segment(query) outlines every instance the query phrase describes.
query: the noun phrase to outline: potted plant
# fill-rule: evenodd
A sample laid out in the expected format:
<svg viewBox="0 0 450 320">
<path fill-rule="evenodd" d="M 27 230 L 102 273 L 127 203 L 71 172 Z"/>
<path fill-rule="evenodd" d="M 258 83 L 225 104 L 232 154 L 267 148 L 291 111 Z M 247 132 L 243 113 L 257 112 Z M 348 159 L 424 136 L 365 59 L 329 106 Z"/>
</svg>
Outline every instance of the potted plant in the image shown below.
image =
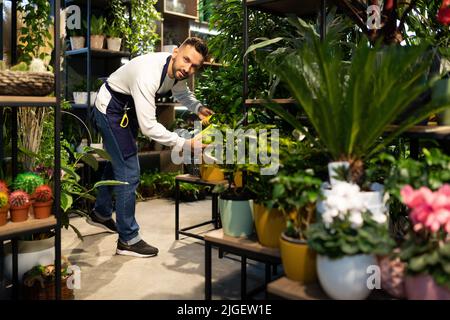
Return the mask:
<svg viewBox="0 0 450 320">
<path fill-rule="evenodd" d="M 36 219 L 43 219 L 48 218 L 51 214 L 52 207 L 53 201 L 53 193 L 51 187 L 47 185 L 42 185 L 37 187 L 32 196 L 34 200 L 33 205 L 34 211 L 34 215 Z"/>
<path fill-rule="evenodd" d="M 103 48 L 104 40 L 104 32 L 106 24 L 106 19 L 102 16 L 98 17 L 92 14 L 91 19 L 91 24 L 90 29 L 91 33 L 90 38 L 90 44 L 92 49 L 101 49 Z M 84 27 L 87 28 L 86 21 L 83 21 Z"/>
<path fill-rule="evenodd" d="M 71 48 L 72 50 L 76 50 L 81 49 L 85 47 L 85 38 L 84 34 L 85 34 L 82 29 L 71 29 L 67 31 L 69 32 L 68 33 L 70 41 Z"/>
<path fill-rule="evenodd" d="M 405 281 L 406 298 L 416 300 L 450 300 L 450 188 L 450 184 L 445 184 L 433 192 L 427 187 L 415 189 L 408 185 L 404 186 L 401 191 L 402 200 L 410 210 L 411 227 L 406 240 L 401 247 L 400 257 L 407 265 L 407 275 Z"/>
<path fill-rule="evenodd" d="M 368 267 L 377 265 L 375 254 L 385 254 L 391 252 L 393 240 L 389 237 L 387 219 L 384 206 L 369 209 L 358 185 L 345 182 L 340 182 L 333 188 L 324 201 L 324 211 L 317 222 L 311 225 L 307 231 L 308 245 L 317 252 L 317 271 L 321 286 L 330 297 L 336 299 L 365 299 L 371 294 L 367 284 L 368 274 Z"/>
<path fill-rule="evenodd" d="M 8 198 L 8 194 L 4 191 L 0 191 L 0 226 L 2 226 L 6 224 L 7 222 L 9 207 Z"/>
<path fill-rule="evenodd" d="M 28 218 L 29 209 L 31 205 L 30 196 L 24 191 L 20 190 L 16 190 L 10 194 L 9 199 L 11 219 L 12 222 L 19 222 L 26 221 Z"/>
<path fill-rule="evenodd" d="M 109 50 L 116 51 L 120 51 L 121 47 L 122 40 L 120 31 L 114 23 L 112 23 L 106 27 L 105 33 L 107 37 L 107 49 Z"/>
<path fill-rule="evenodd" d="M 44 183 L 44 179 L 35 173 L 31 172 L 28 172 L 24 173 L 18 174 L 14 181 L 13 186 L 15 190 L 21 190 L 25 191 L 28 195 L 33 195 L 37 187 L 43 185 Z"/>
</svg>

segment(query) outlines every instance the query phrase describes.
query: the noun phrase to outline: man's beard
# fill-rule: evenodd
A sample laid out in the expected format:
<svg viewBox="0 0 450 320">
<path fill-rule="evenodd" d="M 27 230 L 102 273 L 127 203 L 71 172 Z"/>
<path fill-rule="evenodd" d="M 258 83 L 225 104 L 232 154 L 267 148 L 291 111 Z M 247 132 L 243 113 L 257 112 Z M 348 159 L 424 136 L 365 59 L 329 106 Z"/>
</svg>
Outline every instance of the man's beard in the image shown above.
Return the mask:
<svg viewBox="0 0 450 320">
<path fill-rule="evenodd" d="M 182 71 L 177 69 L 175 63 L 173 63 L 172 70 L 174 77 L 176 80 L 180 81 L 185 79 L 189 77 L 188 76 L 184 77 L 182 76 L 181 78 L 177 77 L 177 72 L 178 70 L 181 74 L 182 72 Z"/>
</svg>

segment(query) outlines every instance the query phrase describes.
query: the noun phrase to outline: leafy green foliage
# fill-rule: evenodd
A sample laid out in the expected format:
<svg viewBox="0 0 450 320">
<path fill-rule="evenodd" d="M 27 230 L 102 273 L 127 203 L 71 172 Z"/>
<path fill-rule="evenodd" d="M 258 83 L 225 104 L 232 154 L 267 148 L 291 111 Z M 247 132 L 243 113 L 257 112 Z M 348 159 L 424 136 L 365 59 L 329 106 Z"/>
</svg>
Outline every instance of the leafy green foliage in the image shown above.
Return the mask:
<svg viewBox="0 0 450 320">
<path fill-rule="evenodd" d="M 400 255 L 401 260 L 407 263 L 407 272 L 412 275 L 425 274 L 430 274 L 439 285 L 444 285 L 450 288 L 450 242 L 446 241 L 444 231 L 436 234 L 423 230 L 417 233 L 411 232 L 407 240 L 403 243 Z"/>
<path fill-rule="evenodd" d="M 127 10 L 125 6 L 121 0 L 108 0 L 108 9 L 107 26 L 105 31 L 107 36 L 112 37 L 118 37 L 120 38 L 128 35 L 130 27 L 128 19 Z"/>
<path fill-rule="evenodd" d="M 27 1 L 18 1 L 17 5 L 17 9 L 23 13 L 23 18 L 24 26 L 18 30 L 18 37 L 19 61 L 27 62 L 27 64 L 31 62 L 32 58 L 38 58 L 45 60 L 48 55 L 50 54 L 40 53 L 41 49 L 45 47 L 53 47 L 53 45 L 50 41 L 52 37 L 49 31 L 52 21 L 50 14 L 50 2 L 45 0 L 31 0 Z"/>
<path fill-rule="evenodd" d="M 27 172 L 25 173 L 18 174 L 14 181 L 13 185 L 15 190 L 22 190 L 26 192 L 31 195 L 32 194 L 33 194 L 37 187 L 43 185 L 44 183 L 44 179 L 35 173 Z"/>
<path fill-rule="evenodd" d="M 319 144 L 336 160 L 346 159 L 351 160 L 366 158 L 382 149 L 404 130 L 432 114 L 450 106 L 450 97 L 434 100 L 410 112 L 402 119 L 397 119 L 419 96 L 435 84 L 435 80 L 425 80 L 423 76 L 429 68 L 431 58 L 425 53 L 426 47 L 387 47 L 382 49 L 369 47 L 362 41 L 354 51 L 351 62 L 343 61 L 344 51 L 340 46 L 336 46 L 328 39 L 322 42 L 315 37 L 311 46 L 303 47 L 286 56 L 282 59 L 269 55 L 264 65 L 278 75 L 288 86 L 291 92 L 308 117 L 319 138 Z M 266 105 L 297 129 L 307 134 L 300 123 L 280 106 L 274 105 Z M 386 132 L 386 127 L 396 120 L 400 124 L 381 141 L 380 137 Z"/>
<path fill-rule="evenodd" d="M 91 35 L 103 35 L 106 25 L 106 19 L 102 16 L 97 16 L 93 15 L 91 16 L 90 25 L 91 23 L 90 29 Z M 84 24 L 84 26 L 87 30 L 87 24 L 85 20 L 83 22 Z"/>
<path fill-rule="evenodd" d="M 158 0 L 131 0 L 131 4 L 132 12 L 131 11 L 132 24 L 131 28 L 127 28 L 126 39 L 127 46 L 130 50 L 131 54 L 134 56 L 140 55 L 154 51 L 156 43 L 159 39 L 159 36 L 157 32 L 157 21 L 161 21 L 161 15 L 156 10 L 155 5 Z M 124 17 L 128 17 L 127 13 Z"/>
<path fill-rule="evenodd" d="M 390 253 L 394 245 L 393 240 L 389 237 L 388 229 L 386 224 L 380 224 L 372 220 L 367 212 L 363 214 L 364 224 L 359 228 L 355 229 L 351 227 L 351 223 L 348 219 L 342 220 L 336 220 L 328 227 L 321 221 L 311 225 L 306 232 L 308 240 L 308 245 L 319 254 L 332 258 L 338 258 L 349 255 L 366 254 L 375 254 L 384 255 Z"/>
</svg>

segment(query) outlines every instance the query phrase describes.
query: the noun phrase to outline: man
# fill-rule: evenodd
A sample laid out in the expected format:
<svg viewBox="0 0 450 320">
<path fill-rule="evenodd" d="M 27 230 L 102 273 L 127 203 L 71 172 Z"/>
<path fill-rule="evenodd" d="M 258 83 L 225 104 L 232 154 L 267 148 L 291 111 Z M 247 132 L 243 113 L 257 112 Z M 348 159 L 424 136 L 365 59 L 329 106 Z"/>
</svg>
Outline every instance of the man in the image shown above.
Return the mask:
<svg viewBox="0 0 450 320">
<path fill-rule="evenodd" d="M 197 113 L 202 120 L 214 112 L 203 106 L 188 89 L 187 78 L 199 70 L 208 53 L 206 45 L 198 38 L 187 38 L 179 48 L 175 48 L 172 54 L 163 52 L 147 54 L 133 59 L 113 73 L 99 90 L 93 110 L 94 121 L 102 136 L 105 148 L 112 158 L 106 165 L 102 180 L 108 180 L 113 179 L 126 182 L 129 184 L 111 187 L 100 187 L 95 206 L 88 219 L 89 223 L 103 228 L 110 232 L 118 232 L 119 237 L 116 254 L 140 257 L 148 257 L 157 255 L 158 249 L 146 243 L 139 235 L 139 227 L 135 218 L 135 191 L 139 183 L 140 173 L 137 151 L 136 140 L 138 129 L 145 135 L 157 142 L 180 150 L 185 146 L 192 149 L 200 143 L 196 140 L 187 140 L 168 130 L 156 120 L 155 98 L 172 93 L 180 102 L 193 112 Z M 113 207 L 112 202 L 112 193 L 114 189 L 117 225 L 112 218 Z"/>
</svg>

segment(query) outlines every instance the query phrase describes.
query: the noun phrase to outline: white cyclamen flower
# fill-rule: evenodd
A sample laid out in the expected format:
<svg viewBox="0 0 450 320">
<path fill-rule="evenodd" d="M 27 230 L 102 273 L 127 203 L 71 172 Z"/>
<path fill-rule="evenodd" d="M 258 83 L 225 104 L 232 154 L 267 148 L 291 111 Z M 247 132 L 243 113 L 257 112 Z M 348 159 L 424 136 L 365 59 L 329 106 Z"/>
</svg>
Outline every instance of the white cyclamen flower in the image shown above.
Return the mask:
<svg viewBox="0 0 450 320">
<path fill-rule="evenodd" d="M 349 220 L 353 229 L 358 228 L 362 226 L 363 224 L 363 218 L 361 212 L 357 211 L 354 211 L 350 213 Z"/>
</svg>

